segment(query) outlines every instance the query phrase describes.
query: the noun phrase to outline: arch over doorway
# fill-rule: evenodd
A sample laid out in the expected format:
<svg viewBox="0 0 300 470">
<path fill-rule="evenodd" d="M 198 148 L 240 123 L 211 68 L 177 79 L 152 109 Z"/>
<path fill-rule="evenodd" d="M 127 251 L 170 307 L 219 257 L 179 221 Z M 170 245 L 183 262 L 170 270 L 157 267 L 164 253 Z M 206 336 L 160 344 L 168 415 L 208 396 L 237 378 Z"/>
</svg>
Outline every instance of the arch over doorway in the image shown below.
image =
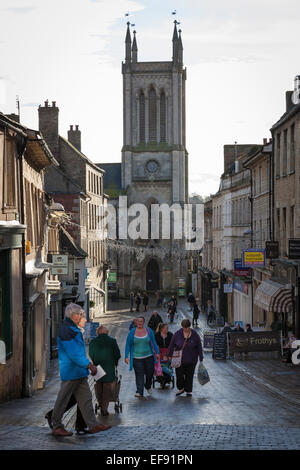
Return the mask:
<svg viewBox="0 0 300 470">
<path fill-rule="evenodd" d="M 158 262 L 154 259 L 153 258 L 147 263 L 146 270 L 146 291 L 154 291 L 159 290 L 160 286 L 160 270 Z"/>
</svg>

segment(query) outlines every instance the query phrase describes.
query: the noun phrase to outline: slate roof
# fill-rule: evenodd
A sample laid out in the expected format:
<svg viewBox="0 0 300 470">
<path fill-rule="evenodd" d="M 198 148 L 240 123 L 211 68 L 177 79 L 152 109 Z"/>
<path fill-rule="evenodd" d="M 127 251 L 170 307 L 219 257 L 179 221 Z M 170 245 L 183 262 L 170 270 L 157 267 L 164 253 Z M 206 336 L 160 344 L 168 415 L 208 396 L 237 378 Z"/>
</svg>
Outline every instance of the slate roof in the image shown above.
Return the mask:
<svg viewBox="0 0 300 470">
<path fill-rule="evenodd" d="M 105 172 L 103 178 L 104 191 L 111 189 L 121 190 L 122 189 L 121 178 L 121 163 L 97 163 L 96 165 L 100 168 L 102 168 Z"/>
<path fill-rule="evenodd" d="M 66 251 L 67 252 L 71 255 L 78 258 L 84 258 L 88 256 L 88 254 L 80 247 L 79 247 L 69 233 L 61 226 L 59 232 L 60 244 L 62 251 Z"/>
</svg>

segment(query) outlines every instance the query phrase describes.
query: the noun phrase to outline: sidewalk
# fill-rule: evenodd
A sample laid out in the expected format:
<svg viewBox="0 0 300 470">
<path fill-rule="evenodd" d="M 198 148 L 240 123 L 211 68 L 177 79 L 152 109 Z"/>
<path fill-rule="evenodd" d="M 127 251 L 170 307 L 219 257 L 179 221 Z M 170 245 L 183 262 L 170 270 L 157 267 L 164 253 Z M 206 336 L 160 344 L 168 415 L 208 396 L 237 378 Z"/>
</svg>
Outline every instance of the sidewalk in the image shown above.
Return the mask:
<svg viewBox="0 0 300 470">
<path fill-rule="evenodd" d="M 228 363 L 251 381 L 256 383 L 277 397 L 283 399 L 286 403 L 300 408 L 300 392 L 299 388 L 300 378 L 300 366 L 287 365 L 283 363 L 281 357 L 276 358 L 272 357 L 268 357 L 268 353 L 249 353 L 248 358 L 244 360 L 240 359 L 230 359 L 226 361 Z M 186 317 L 192 319 L 192 313 L 189 309 L 187 302 L 179 301 L 179 308 Z M 198 324 L 201 330 L 208 329 L 212 329 L 207 326 L 206 315 L 199 314 Z"/>
</svg>

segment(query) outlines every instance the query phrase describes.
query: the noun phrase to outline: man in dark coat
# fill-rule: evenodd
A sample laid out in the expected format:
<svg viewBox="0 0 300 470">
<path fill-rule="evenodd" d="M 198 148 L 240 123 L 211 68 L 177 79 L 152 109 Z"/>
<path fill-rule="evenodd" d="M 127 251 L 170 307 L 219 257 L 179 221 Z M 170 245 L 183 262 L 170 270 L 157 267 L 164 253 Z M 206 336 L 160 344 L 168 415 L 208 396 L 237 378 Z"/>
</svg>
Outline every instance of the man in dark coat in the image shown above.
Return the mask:
<svg viewBox="0 0 300 470">
<path fill-rule="evenodd" d="M 189 293 L 189 297 L 188 295 L 187 300 L 190 305 L 190 310 L 194 309 L 193 308 L 193 306 L 196 301 L 194 295 L 191 293 Z"/>
<path fill-rule="evenodd" d="M 136 312 L 139 312 L 139 307 L 141 303 L 141 298 L 140 293 L 137 293 L 135 297 L 136 308 Z"/>
<path fill-rule="evenodd" d="M 144 310 L 145 312 L 147 311 L 147 307 L 149 300 L 149 298 L 146 292 L 144 292 L 143 299 Z"/>
<path fill-rule="evenodd" d="M 97 329 L 97 337 L 90 342 L 89 349 L 89 355 L 95 366 L 100 365 L 106 373 L 104 376 L 95 383 L 95 392 L 97 400 L 101 409 L 101 416 L 108 416 L 108 410 L 109 402 L 112 401 L 113 393 L 113 384 L 116 378 L 115 373 L 115 369 L 121 356 L 119 348 L 116 340 L 108 335 L 109 332 L 107 328 L 103 326 L 99 326 Z"/>
<path fill-rule="evenodd" d="M 160 316 L 157 311 L 154 311 L 152 315 L 149 320 L 148 325 L 155 333 L 158 325 L 158 324 L 163 322 L 162 318 Z"/>
</svg>

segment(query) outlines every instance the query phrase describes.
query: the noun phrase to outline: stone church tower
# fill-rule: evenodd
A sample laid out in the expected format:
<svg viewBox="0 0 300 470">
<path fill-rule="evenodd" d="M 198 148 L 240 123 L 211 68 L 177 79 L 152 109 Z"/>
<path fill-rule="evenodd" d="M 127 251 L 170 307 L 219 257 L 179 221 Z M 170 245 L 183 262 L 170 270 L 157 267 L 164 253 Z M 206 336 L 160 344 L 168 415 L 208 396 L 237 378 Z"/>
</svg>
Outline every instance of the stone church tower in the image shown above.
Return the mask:
<svg viewBox="0 0 300 470">
<path fill-rule="evenodd" d="M 186 71 L 183 67 L 183 49 L 181 37 L 181 30 L 177 31 L 177 23 L 175 20 L 173 38 L 173 61 L 155 62 L 139 62 L 136 35 L 134 30 L 132 40 L 128 22 L 125 43 L 125 60 L 122 64 L 123 84 L 123 141 L 121 170 L 122 174 L 122 188 L 127 191 L 128 205 L 135 203 L 144 203 L 150 211 L 152 204 L 181 204 L 188 203 L 188 155 L 186 149 L 185 89 Z M 149 235 L 149 240 L 137 240 L 134 245 L 140 247 L 141 251 L 146 248 L 147 255 L 140 261 L 132 259 L 126 266 L 130 271 L 130 289 L 138 287 L 142 290 L 153 291 L 159 289 L 169 291 L 178 289 L 178 277 L 187 277 L 187 262 L 181 257 L 175 257 L 175 246 L 184 254 L 184 242 L 158 239 L 153 241 Z"/>
</svg>

